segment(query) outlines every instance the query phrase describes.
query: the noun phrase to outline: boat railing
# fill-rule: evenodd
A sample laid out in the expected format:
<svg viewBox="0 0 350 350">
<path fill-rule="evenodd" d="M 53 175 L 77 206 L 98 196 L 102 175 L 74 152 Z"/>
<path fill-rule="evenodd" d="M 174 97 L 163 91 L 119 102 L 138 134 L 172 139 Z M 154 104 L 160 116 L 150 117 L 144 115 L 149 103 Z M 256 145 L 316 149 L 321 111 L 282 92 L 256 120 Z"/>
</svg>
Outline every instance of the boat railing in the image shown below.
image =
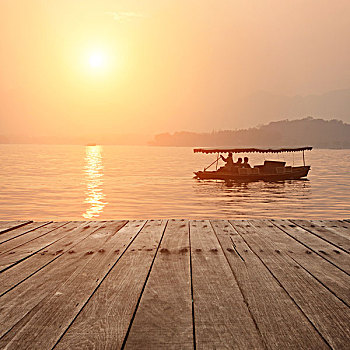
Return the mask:
<svg viewBox="0 0 350 350">
<path fill-rule="evenodd" d="M 253 175 L 251 174 L 256 175 L 260 173 L 260 172 L 259 168 L 238 168 L 238 174 L 241 175 Z"/>
</svg>

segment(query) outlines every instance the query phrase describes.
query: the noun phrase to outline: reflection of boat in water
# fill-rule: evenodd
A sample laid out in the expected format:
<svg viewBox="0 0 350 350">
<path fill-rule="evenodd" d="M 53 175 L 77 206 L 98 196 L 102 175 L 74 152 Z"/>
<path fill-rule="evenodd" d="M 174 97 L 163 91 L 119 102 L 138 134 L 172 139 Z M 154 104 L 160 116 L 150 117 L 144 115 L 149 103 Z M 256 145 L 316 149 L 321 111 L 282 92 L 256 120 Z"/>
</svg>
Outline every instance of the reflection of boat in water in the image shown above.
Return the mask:
<svg viewBox="0 0 350 350">
<path fill-rule="evenodd" d="M 239 181 L 256 181 L 260 180 L 267 181 L 280 181 L 294 179 L 300 179 L 306 177 L 310 169 L 310 166 L 305 165 L 305 158 L 304 151 L 313 149 L 311 147 L 303 147 L 299 148 L 262 149 L 254 148 L 201 148 L 194 149 L 194 153 L 217 154 L 217 159 L 202 171 L 195 172 L 196 178 L 201 180 L 208 179 L 228 180 Z M 242 167 L 236 164 L 230 165 L 231 166 L 226 165 L 214 171 L 208 171 L 207 169 L 216 163 L 216 169 L 221 153 L 272 153 L 295 152 L 301 151 L 303 155 L 303 166 L 286 166 L 286 162 L 282 161 L 277 161 L 265 160 L 263 165 L 256 165 L 253 167 Z"/>
</svg>

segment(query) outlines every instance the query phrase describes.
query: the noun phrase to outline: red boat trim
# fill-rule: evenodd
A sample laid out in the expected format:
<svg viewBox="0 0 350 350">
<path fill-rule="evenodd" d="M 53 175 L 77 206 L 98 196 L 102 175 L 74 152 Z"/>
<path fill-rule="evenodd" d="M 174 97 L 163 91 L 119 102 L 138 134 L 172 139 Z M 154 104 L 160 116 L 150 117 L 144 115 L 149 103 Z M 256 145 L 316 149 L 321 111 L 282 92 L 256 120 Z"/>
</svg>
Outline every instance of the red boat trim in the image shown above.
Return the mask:
<svg viewBox="0 0 350 350">
<path fill-rule="evenodd" d="M 203 153 L 207 154 L 214 153 L 229 153 L 227 152 L 236 153 L 275 153 L 292 152 L 296 152 L 308 150 L 312 150 L 313 147 L 309 146 L 305 146 L 307 147 L 291 148 L 268 149 L 252 148 L 196 148 L 194 149 L 194 153 Z"/>
</svg>

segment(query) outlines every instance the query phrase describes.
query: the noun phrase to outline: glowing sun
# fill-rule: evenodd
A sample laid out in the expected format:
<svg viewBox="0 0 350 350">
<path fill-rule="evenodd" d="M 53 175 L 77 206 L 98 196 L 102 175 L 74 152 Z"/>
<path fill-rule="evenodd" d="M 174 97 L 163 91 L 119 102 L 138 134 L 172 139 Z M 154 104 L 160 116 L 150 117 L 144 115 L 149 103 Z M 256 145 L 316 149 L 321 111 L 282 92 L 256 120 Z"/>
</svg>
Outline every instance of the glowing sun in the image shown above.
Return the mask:
<svg viewBox="0 0 350 350">
<path fill-rule="evenodd" d="M 90 54 L 89 59 L 89 64 L 91 68 L 98 69 L 104 68 L 106 65 L 106 57 L 103 53 L 99 52 L 95 52 L 95 53 Z"/>
</svg>

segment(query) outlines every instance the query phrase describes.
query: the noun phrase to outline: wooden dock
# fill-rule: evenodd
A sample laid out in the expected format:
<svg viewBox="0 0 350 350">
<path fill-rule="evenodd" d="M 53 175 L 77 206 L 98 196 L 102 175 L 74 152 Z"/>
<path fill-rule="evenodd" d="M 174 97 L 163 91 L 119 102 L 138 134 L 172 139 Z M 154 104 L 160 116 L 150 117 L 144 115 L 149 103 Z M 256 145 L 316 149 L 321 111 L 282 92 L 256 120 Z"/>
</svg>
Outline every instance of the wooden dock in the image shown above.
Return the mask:
<svg viewBox="0 0 350 350">
<path fill-rule="evenodd" d="M 194 220 L 169 220 L 140 221 L 46 222 L 16 221 L 0 223 L 0 349 L 241 349 L 350 349 L 350 220 Z"/>
</svg>

